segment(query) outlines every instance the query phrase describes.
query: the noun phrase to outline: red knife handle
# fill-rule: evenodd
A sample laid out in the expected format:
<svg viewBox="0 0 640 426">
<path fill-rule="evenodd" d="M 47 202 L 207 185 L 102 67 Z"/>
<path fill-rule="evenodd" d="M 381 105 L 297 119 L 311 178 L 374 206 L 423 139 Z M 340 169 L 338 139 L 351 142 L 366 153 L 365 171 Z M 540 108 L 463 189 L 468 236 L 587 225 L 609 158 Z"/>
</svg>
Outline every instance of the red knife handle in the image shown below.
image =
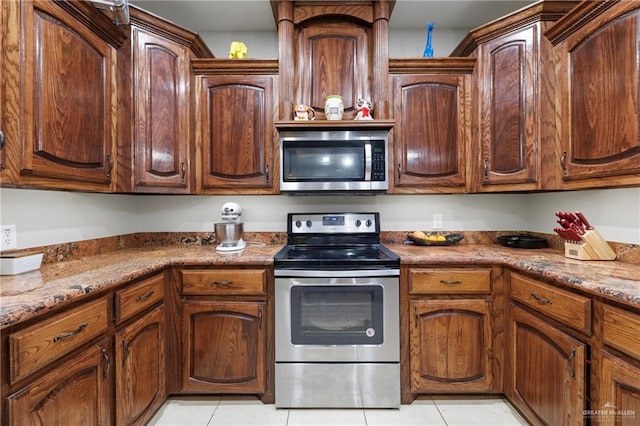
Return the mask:
<svg viewBox="0 0 640 426">
<path fill-rule="evenodd" d="M 586 228 L 587 230 L 591 230 L 595 228 L 591 225 L 590 224 L 582 212 L 578 211 L 575 212 L 576 215 L 582 222 Z"/>
</svg>

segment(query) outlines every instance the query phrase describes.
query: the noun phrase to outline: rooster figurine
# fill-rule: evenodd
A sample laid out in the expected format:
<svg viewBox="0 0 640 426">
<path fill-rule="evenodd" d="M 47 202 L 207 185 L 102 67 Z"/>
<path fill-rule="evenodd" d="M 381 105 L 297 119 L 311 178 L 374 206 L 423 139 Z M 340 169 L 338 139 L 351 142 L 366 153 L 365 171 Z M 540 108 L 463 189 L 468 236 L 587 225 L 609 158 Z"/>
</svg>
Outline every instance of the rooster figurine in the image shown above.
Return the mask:
<svg viewBox="0 0 640 426">
<path fill-rule="evenodd" d="M 356 103 L 356 107 L 358 111 L 356 115 L 355 120 L 372 120 L 371 111 L 373 109 L 373 105 L 369 99 L 362 98 L 358 98 Z"/>
</svg>

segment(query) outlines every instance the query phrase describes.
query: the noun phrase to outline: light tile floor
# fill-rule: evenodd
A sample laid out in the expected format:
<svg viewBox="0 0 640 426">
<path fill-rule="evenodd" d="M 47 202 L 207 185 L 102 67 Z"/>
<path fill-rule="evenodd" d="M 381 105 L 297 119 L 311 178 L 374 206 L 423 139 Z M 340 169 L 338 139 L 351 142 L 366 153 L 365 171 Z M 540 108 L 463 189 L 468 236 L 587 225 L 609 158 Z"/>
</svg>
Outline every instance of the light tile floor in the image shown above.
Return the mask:
<svg viewBox="0 0 640 426">
<path fill-rule="evenodd" d="M 276 409 L 274 405 L 263 404 L 254 397 L 228 397 L 175 397 L 168 400 L 148 424 L 159 426 L 346 426 L 428 426 L 434 425 L 445 426 L 512 426 L 528 424 L 504 399 L 493 397 L 463 397 L 455 396 L 421 397 L 410 405 L 402 405 L 400 409 Z"/>
</svg>

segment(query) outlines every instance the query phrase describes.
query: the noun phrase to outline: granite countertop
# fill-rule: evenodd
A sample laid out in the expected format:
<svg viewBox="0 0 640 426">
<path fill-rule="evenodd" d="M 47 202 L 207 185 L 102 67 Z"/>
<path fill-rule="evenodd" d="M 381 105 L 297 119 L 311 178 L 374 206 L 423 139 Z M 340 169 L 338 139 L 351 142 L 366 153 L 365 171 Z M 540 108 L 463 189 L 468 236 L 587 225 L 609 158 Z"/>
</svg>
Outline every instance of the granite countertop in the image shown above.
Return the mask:
<svg viewBox="0 0 640 426">
<path fill-rule="evenodd" d="M 274 256 L 283 245 L 267 245 L 262 246 L 250 245 L 239 253 L 218 253 L 213 246 L 167 246 L 123 249 L 75 260 L 43 265 L 40 270 L 13 276 L 2 276 L 0 291 L 0 330 L 57 308 L 66 303 L 92 296 L 136 279 L 148 276 L 170 266 L 249 266 L 272 265 Z M 384 243 L 400 256 L 402 264 L 431 266 L 436 265 L 497 265 L 508 266 L 520 271 L 533 273 L 557 283 L 571 286 L 586 292 L 640 308 L 640 265 L 620 262 L 602 261 L 580 261 L 567 258 L 557 250 L 518 250 L 490 244 L 462 244 L 446 247 L 426 247 Z"/>
</svg>

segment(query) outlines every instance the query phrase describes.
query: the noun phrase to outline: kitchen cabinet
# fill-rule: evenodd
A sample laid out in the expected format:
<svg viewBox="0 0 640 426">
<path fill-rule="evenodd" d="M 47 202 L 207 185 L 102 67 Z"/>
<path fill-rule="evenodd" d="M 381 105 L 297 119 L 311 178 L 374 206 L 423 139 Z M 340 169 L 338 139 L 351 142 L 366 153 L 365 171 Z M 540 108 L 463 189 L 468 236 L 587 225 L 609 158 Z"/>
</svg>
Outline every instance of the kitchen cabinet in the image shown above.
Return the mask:
<svg viewBox="0 0 640 426">
<path fill-rule="evenodd" d="M 120 109 L 119 164 L 121 168 L 118 178 L 118 190 L 126 192 L 181 193 L 191 193 L 194 180 L 192 165 L 193 129 L 191 87 L 191 57 L 213 56 L 197 35 L 134 7 L 130 7 L 129 41 L 119 51 L 119 66 L 123 77 L 121 81 L 121 106 L 130 106 Z"/>
<path fill-rule="evenodd" d="M 525 309 L 518 298 L 512 295 L 507 330 L 505 392 L 510 401 L 534 424 L 572 425 L 582 423 L 584 419 L 583 411 L 586 407 L 587 377 L 586 363 L 588 350 L 587 344 L 575 337 L 563 324 L 550 321 L 546 318 L 559 319 L 555 314 L 563 309 L 556 304 L 562 302 L 560 293 L 556 297 L 530 292 L 535 304 L 525 305 L 530 309 Z M 516 273 L 510 273 L 510 291 L 523 286 L 539 285 L 538 289 L 553 287 Z M 572 317 L 568 324 L 575 326 L 583 323 L 583 317 Z M 561 295 L 570 295 L 568 291 Z M 589 317 L 585 319 L 590 323 Z"/>
<path fill-rule="evenodd" d="M 267 355 L 267 338 L 272 339 L 272 334 L 267 332 L 267 304 L 266 297 L 267 269 L 239 269 L 181 270 L 182 294 L 185 299 L 182 306 L 183 371 L 182 392 L 234 393 L 264 395 L 267 391 L 267 358 L 274 355 Z"/>
<path fill-rule="evenodd" d="M 458 193 L 467 191 L 467 161 L 471 129 L 470 120 L 470 94 L 471 73 L 476 59 L 463 58 L 461 59 L 440 59 L 394 60 L 390 61 L 391 88 L 393 97 L 393 111 L 395 122 L 390 138 L 395 149 L 392 164 L 393 175 L 390 179 L 390 193 L 431 193 L 435 192 Z"/>
<path fill-rule="evenodd" d="M 108 339 L 91 346 L 15 393 L 8 397 L 8 417 L 10 426 L 21 426 L 25 424 L 41 424 L 48 422 L 59 424 L 78 425 L 86 424 L 107 426 L 112 424 L 111 413 L 111 381 L 110 376 L 112 367 Z"/>
<path fill-rule="evenodd" d="M 561 189 L 570 189 L 636 185 L 640 184 L 640 130 L 638 113 L 640 70 L 637 58 L 640 53 L 637 41 L 640 35 L 638 2 L 615 2 L 593 1 L 583 3 L 549 29 L 545 34 L 553 43 L 558 55 L 557 64 L 560 74 L 560 80 L 554 101 L 558 109 L 555 125 L 558 131 L 560 156 L 558 166 L 562 176 Z"/>
<path fill-rule="evenodd" d="M 63 1 L 59 2 L 35 0 L 3 3 L 5 26 L 3 79 L 6 90 L 5 105 L 12 105 L 4 111 L 5 136 L 8 142 L 7 155 L 16 155 L 16 177 L 20 186 L 109 192 L 114 189 L 116 172 L 117 80 L 117 50 L 124 40 L 124 35 L 108 18 L 87 2 Z"/>
<path fill-rule="evenodd" d="M 324 108 L 326 97 L 330 95 L 341 95 L 344 101 L 344 120 L 352 120 L 357 113 L 356 102 L 358 98 L 370 98 L 374 105 L 375 118 L 388 119 L 388 28 L 393 2 L 385 0 L 350 2 L 294 2 L 277 0 L 271 3 L 277 23 L 280 67 L 279 74 L 280 79 L 279 92 L 280 107 L 279 120 L 293 120 L 293 106 L 300 103 L 311 106 L 315 110 L 317 119 L 324 119 Z"/>
<path fill-rule="evenodd" d="M 410 305 L 410 352 L 411 390 L 413 394 L 433 393 L 490 392 L 495 390 L 493 366 L 494 359 L 492 326 L 491 269 L 452 268 L 442 269 L 411 268 L 408 273 Z"/>
<path fill-rule="evenodd" d="M 474 72 L 472 149 L 469 157 L 473 164 L 471 176 L 473 192 L 537 190 L 550 183 L 555 184 L 554 176 L 547 176 L 548 163 L 556 164 L 554 114 L 553 104 L 547 100 L 554 96 L 555 82 L 553 76 L 554 64 L 550 62 L 552 45 L 543 35 L 544 31 L 578 3 L 577 1 L 543 1 L 519 10 L 507 16 L 472 30 L 450 55 L 477 57 L 477 66 Z"/>
<path fill-rule="evenodd" d="M 159 305 L 150 312 L 140 316 L 136 321 L 124 327 L 115 334 L 116 423 L 120 425 L 144 425 L 164 402 L 166 398 L 165 372 L 166 368 L 164 356 L 165 350 L 164 305 Z"/>
<path fill-rule="evenodd" d="M 197 192 L 207 194 L 271 194 L 276 192 L 278 179 L 276 142 L 278 138 L 273 124 L 277 106 L 276 92 L 278 67 L 277 61 L 235 60 L 227 59 L 192 60 L 192 64 L 196 77 L 196 115 L 198 124 L 196 140 L 196 174 L 199 178 L 197 184 Z"/>
<path fill-rule="evenodd" d="M 165 372 L 167 368 L 165 357 L 166 343 L 164 295 L 165 275 L 162 273 L 130 285 L 115 292 L 114 320 L 118 326 L 115 335 L 115 383 L 116 425 L 144 425 L 164 402 L 167 395 Z M 155 306 L 151 311 L 147 309 Z M 126 322 L 133 318 L 133 322 Z"/>
<path fill-rule="evenodd" d="M 600 424 L 611 425 L 617 424 L 628 425 L 637 424 L 640 411 L 640 338 L 637 333 L 640 322 L 640 312 L 604 303 L 598 303 L 598 312 L 603 316 L 597 323 L 601 328 L 597 329 L 601 341 L 596 342 L 597 348 L 594 352 L 594 361 L 592 365 L 592 383 L 596 384 L 589 417 Z"/>
</svg>

